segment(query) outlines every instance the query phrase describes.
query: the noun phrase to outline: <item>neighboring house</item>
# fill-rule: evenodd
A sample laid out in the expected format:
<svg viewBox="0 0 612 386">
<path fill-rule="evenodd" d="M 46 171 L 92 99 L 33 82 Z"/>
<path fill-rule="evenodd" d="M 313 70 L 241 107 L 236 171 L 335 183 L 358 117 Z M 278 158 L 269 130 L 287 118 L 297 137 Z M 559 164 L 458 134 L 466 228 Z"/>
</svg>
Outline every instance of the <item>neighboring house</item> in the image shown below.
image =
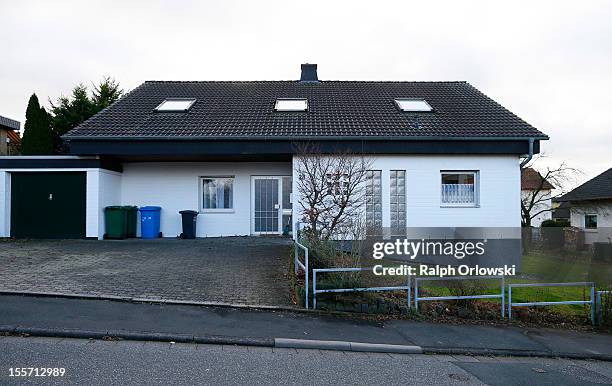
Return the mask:
<svg viewBox="0 0 612 386">
<path fill-rule="evenodd" d="M 21 152 L 21 145 L 22 139 L 18 131 L 8 131 L 7 134 L 8 140 L 7 149 L 8 155 L 19 155 Z"/>
<path fill-rule="evenodd" d="M 570 202 L 560 201 L 558 197 L 552 200 L 552 205 L 553 209 L 552 214 L 552 219 L 556 221 L 570 222 Z"/>
<path fill-rule="evenodd" d="M 0 117 L 0 156 L 13 155 L 15 154 L 16 148 L 14 144 L 16 140 L 20 136 L 16 133 L 20 128 L 20 122 L 1 116 Z"/>
<path fill-rule="evenodd" d="M 583 184 L 559 198 L 559 200 L 570 204 L 570 218 L 571 226 L 584 229 L 585 233 L 585 243 L 590 244 L 594 242 L 612 242 L 612 167 L 606 171 Z"/>
<path fill-rule="evenodd" d="M 526 208 L 530 208 L 529 215 L 534 216 L 530 220 L 530 226 L 539 227 L 543 221 L 548 220 L 552 218 L 552 207 L 551 192 L 554 186 L 544 179 L 539 172 L 532 168 L 523 168 L 521 171 L 521 199 L 523 204 Z"/>
<path fill-rule="evenodd" d="M 305 64 L 299 81 L 252 81 L 194 82 L 148 81 L 65 135 L 72 157 L 16 157 L 0 159 L 0 236 L 102 238 L 104 231 L 103 208 L 109 205 L 161 205 L 161 232 L 168 238 L 181 234 L 180 209 L 198 209 L 197 236 L 281 234 L 286 224 L 293 225 L 300 217 L 296 185 L 295 154 L 297 145 L 309 143 L 328 155 L 347 150 L 371 158 L 372 165 L 368 178 L 370 203 L 365 213 L 384 227 L 400 224 L 416 227 L 520 227 L 520 159 L 540 150 L 540 141 L 549 138 L 465 82 L 402 82 L 318 81 L 315 65 Z"/>
</svg>

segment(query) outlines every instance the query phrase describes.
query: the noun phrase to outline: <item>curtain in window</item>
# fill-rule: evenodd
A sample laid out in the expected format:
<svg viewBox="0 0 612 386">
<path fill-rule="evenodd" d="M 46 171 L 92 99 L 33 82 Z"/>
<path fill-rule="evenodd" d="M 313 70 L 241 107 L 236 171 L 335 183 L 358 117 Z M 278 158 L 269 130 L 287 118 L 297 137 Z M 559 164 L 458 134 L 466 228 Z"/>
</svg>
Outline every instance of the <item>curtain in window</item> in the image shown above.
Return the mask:
<svg viewBox="0 0 612 386">
<path fill-rule="evenodd" d="M 203 181 L 203 209 L 231 209 L 233 206 L 233 195 L 232 193 L 233 179 L 229 178 L 205 178 Z"/>
</svg>

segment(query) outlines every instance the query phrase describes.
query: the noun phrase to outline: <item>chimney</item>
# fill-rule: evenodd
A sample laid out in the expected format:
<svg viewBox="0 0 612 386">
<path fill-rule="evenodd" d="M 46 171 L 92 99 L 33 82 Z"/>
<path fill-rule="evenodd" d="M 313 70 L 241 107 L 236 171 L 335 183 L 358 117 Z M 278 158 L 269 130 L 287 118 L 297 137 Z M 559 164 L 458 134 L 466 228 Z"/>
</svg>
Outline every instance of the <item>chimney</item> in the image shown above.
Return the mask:
<svg viewBox="0 0 612 386">
<path fill-rule="evenodd" d="M 301 64 L 301 76 L 300 81 L 303 82 L 319 82 L 317 74 L 317 64 L 311 64 L 305 63 L 307 64 Z"/>
</svg>

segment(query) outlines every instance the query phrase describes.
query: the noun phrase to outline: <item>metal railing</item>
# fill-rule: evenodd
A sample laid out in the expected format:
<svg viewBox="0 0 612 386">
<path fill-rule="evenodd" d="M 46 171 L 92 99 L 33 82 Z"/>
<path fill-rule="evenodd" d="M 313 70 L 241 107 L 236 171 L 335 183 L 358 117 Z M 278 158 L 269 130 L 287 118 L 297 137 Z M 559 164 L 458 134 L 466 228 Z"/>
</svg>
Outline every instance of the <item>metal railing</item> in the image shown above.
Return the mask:
<svg viewBox="0 0 612 386">
<path fill-rule="evenodd" d="M 294 268 L 296 276 L 301 268 L 305 273 L 305 308 L 308 309 L 309 307 L 309 253 L 308 248 L 296 241 L 294 241 Z M 304 251 L 304 263 L 301 262 L 299 258 L 299 251 L 300 249 Z"/>
<path fill-rule="evenodd" d="M 415 311 L 418 311 L 418 305 L 419 301 L 463 300 L 472 299 L 501 299 L 501 315 L 503 319 L 505 316 L 505 278 L 502 276 L 479 276 L 475 277 L 461 276 L 454 276 L 450 277 L 424 277 L 416 278 L 415 281 L 414 297 Z M 458 296 L 439 296 L 419 297 L 419 282 L 428 281 L 468 280 L 478 280 L 481 279 L 500 279 L 500 294 L 494 294 L 470 295 Z"/>
<path fill-rule="evenodd" d="M 447 204 L 471 204 L 475 202 L 475 184 L 441 184 L 441 193 L 442 203 Z"/>
<path fill-rule="evenodd" d="M 317 273 L 334 272 L 355 272 L 371 270 L 373 268 L 323 268 L 319 269 L 313 269 L 313 309 L 316 309 L 317 299 L 317 294 L 324 293 L 333 293 L 356 292 L 388 291 L 401 290 L 407 290 L 407 305 L 410 309 L 411 295 L 411 277 L 409 274 L 408 277 L 407 286 L 379 287 L 368 287 L 332 289 L 317 289 Z"/>
<path fill-rule="evenodd" d="M 607 296 L 606 301 L 606 303 L 612 301 L 610 297 L 611 295 L 612 297 L 612 291 L 606 290 L 600 290 L 596 292 L 596 315 L 598 323 L 601 324 L 603 321 L 604 314 L 603 301 L 602 299 L 604 295 Z M 608 309 L 610 306 L 608 303 L 607 305 Z"/>
<path fill-rule="evenodd" d="M 593 282 L 569 282 L 567 283 L 531 283 L 509 284 L 508 289 L 508 317 L 511 321 L 512 313 L 512 307 L 527 306 L 541 306 L 566 305 L 591 304 L 591 315 L 592 323 L 595 324 L 595 286 Z M 590 300 L 549 301 L 543 302 L 524 302 L 512 303 L 512 292 L 513 288 L 527 288 L 529 287 L 585 287 L 590 288 Z"/>
</svg>

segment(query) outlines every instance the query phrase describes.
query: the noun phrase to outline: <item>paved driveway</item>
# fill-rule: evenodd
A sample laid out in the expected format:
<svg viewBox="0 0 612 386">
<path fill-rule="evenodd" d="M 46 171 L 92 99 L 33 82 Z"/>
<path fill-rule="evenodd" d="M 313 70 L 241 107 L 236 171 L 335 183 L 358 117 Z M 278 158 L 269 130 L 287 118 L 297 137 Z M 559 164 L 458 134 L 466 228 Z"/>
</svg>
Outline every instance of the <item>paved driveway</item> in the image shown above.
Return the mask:
<svg viewBox="0 0 612 386">
<path fill-rule="evenodd" d="M 189 301 L 199 301 L 257 305 L 291 305 L 288 276 L 290 249 L 286 238 L 227 237 L 190 240 L 166 239 L 153 240 L 97 241 L 80 240 L 38 241 L 0 241 L 0 291 L 25 291 L 99 295 Z"/>
</svg>

